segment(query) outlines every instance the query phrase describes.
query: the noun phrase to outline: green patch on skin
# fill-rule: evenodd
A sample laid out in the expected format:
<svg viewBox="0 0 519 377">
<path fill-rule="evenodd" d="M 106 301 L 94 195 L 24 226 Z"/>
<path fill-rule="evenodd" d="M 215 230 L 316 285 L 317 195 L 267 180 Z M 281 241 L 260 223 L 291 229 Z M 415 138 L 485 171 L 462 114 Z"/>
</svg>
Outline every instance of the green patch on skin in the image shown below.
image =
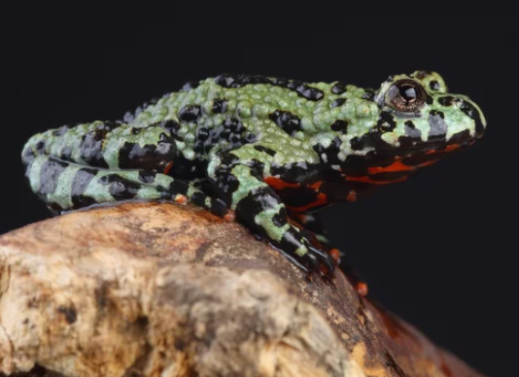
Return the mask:
<svg viewBox="0 0 519 377">
<path fill-rule="evenodd" d="M 52 194 L 48 194 L 47 197 L 49 201 L 56 203 L 62 208 L 69 208 L 73 206 L 72 199 L 72 184 L 75 176 L 78 170 L 79 170 L 83 167 L 79 165 L 73 164 L 67 167 L 60 176 L 55 190 Z"/>
<path fill-rule="evenodd" d="M 243 165 L 237 165 L 232 169 L 232 173 L 237 179 L 239 183 L 238 189 L 233 193 L 232 198 L 232 202 L 231 209 L 235 211 L 237 204 L 257 188 L 268 187 L 266 183 L 257 179 L 250 174 L 250 167 Z"/>
<path fill-rule="evenodd" d="M 279 204 L 274 207 L 269 208 L 256 215 L 254 219 L 255 223 L 265 229 L 269 237 L 278 242 L 282 240 L 284 234 L 289 230 L 291 226 L 289 224 L 285 224 L 283 227 L 276 226 L 272 218 L 280 213 L 279 212 L 283 207 L 283 205 Z"/>
<path fill-rule="evenodd" d="M 41 184 L 40 180 L 41 176 L 41 168 L 44 163 L 48 161 L 48 158 L 44 156 L 37 156 L 33 161 L 28 168 L 27 174 L 32 191 L 36 193 L 40 190 Z"/>
</svg>

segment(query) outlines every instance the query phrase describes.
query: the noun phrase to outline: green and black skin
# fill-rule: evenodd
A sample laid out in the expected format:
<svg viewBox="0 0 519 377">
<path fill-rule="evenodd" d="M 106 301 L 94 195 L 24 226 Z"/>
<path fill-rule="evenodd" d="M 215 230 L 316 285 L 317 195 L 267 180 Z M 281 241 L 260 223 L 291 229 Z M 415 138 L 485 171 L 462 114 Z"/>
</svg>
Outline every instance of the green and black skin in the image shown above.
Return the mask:
<svg viewBox="0 0 519 377">
<path fill-rule="evenodd" d="M 222 75 L 186 85 L 181 90 L 147 102 L 119 121 L 97 121 L 58 128 L 34 135 L 25 145 L 22 156 L 31 188 L 52 210 L 61 212 L 99 204 L 133 200 L 169 200 L 180 202 L 184 198 L 220 216 L 234 218 L 284 253 L 295 264 L 307 271 L 320 270 L 330 275 L 337 262 L 329 254 L 323 238 L 313 236 L 303 228 L 313 230 L 311 213 L 334 202 L 355 200 L 373 186 L 405 180 L 411 172 L 436 161 L 447 152 L 471 144 L 484 133 L 486 122 L 480 108 L 465 95 L 449 94 L 443 78 L 435 72 L 419 71 L 409 74 L 390 76 L 377 91 L 339 83 L 311 83 L 254 75 Z"/>
</svg>

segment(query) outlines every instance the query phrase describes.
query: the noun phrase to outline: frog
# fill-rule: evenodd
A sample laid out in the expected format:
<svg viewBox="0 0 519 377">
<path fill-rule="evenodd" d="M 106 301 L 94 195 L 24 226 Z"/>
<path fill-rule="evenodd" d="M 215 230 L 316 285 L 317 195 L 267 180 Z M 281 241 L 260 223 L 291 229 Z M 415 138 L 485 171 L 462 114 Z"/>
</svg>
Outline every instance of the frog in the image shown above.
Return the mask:
<svg viewBox="0 0 519 377">
<path fill-rule="evenodd" d="M 343 254 L 331 246 L 319 218 L 320 210 L 336 202 L 355 202 L 377 187 L 403 181 L 422 168 L 431 165 L 448 153 L 471 145 L 484 134 L 487 122 L 479 106 L 465 95 L 450 93 L 443 77 L 437 72 L 420 70 L 409 74 L 391 75 L 376 89 L 358 87 L 341 81 L 312 83 L 260 75 L 224 74 L 186 84 L 179 90 L 148 101 L 114 121 L 100 120 L 63 126 L 33 135 L 23 147 L 22 158 L 30 188 L 56 214 L 94 206 L 135 200 L 168 201 L 183 204 L 190 202 L 229 221 L 236 221 L 248 228 L 255 236 L 266 241 L 302 270 L 332 276 Z"/>
</svg>

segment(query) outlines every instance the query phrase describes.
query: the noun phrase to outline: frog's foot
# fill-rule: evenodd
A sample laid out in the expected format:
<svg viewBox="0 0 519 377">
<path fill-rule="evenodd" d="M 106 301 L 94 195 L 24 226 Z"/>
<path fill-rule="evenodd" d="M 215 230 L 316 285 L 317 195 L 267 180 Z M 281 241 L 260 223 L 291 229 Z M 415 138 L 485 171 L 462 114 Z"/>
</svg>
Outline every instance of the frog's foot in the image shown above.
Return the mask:
<svg viewBox="0 0 519 377">
<path fill-rule="evenodd" d="M 331 255 L 325 249 L 321 248 L 314 244 L 305 237 L 304 233 L 300 231 L 297 227 L 291 226 L 283 235 L 281 242 L 269 242 L 277 249 L 288 259 L 297 266 L 310 274 L 318 272 L 322 273 L 324 276 L 333 277 L 334 271 L 336 267 L 335 261 Z"/>
<path fill-rule="evenodd" d="M 320 271 L 324 274 L 331 277 L 335 269 L 334 259 L 323 249 L 313 245 L 310 238 L 290 220 L 287 214 L 287 208 L 270 185 L 265 182 L 262 167 L 269 162 L 271 155 L 260 148 L 254 150 L 254 145 L 245 145 L 239 149 L 217 157 L 209 163 L 208 172 L 208 179 L 212 186 L 212 192 L 216 193 L 235 211 L 237 221 L 249 228 L 254 234 L 264 239 L 279 250 L 291 261 L 299 267 L 308 272 Z M 250 155 L 253 159 L 249 160 Z"/>
</svg>

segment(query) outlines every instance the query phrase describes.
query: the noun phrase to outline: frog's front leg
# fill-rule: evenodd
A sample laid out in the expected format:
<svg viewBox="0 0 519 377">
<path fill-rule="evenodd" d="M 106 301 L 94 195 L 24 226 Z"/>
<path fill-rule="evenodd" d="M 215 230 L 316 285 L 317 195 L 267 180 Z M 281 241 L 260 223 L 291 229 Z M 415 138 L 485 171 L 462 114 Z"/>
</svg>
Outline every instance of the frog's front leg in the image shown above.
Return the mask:
<svg viewBox="0 0 519 377">
<path fill-rule="evenodd" d="M 245 225 L 257 235 L 268 240 L 272 245 L 280 249 L 287 258 L 306 271 L 313 271 L 322 266 L 326 269 L 326 274 L 332 274 L 335 267 L 334 259 L 324 251 L 316 247 L 307 239 L 302 231 L 289 220 L 286 207 L 275 192 L 264 180 L 270 175 L 272 149 L 267 153 L 256 145 L 248 144 L 238 149 L 214 158 L 209 165 L 208 170 L 209 179 L 213 184 L 217 193 L 235 212 L 237 221 Z"/>
</svg>

